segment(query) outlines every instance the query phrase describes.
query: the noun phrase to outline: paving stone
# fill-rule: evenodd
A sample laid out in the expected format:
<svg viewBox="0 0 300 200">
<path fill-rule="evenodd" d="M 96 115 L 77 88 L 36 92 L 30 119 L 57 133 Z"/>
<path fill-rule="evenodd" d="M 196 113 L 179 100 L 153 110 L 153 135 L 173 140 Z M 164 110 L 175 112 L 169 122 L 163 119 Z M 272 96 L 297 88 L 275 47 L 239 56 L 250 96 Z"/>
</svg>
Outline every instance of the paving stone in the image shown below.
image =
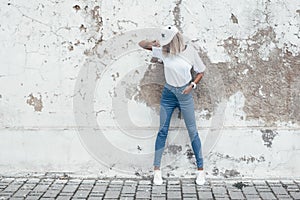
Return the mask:
<svg viewBox="0 0 300 200">
<path fill-rule="evenodd" d="M 290 195 L 288 194 L 284 195 L 280 194 L 275 196 L 279 199 L 292 199 Z"/>
<path fill-rule="evenodd" d="M 267 187 L 256 187 L 256 188 L 259 193 L 262 192 L 272 192 L 271 188 Z"/>
<path fill-rule="evenodd" d="M 122 180 L 111 180 L 110 185 L 114 185 L 112 184 L 119 185 L 123 185 L 124 181 Z"/>
<path fill-rule="evenodd" d="M 214 194 L 226 194 L 227 192 L 226 188 L 225 187 L 221 187 L 217 186 L 219 187 L 213 187 L 212 190 Z"/>
<path fill-rule="evenodd" d="M 18 191 L 21 186 L 22 185 L 9 185 L 9 186 L 5 188 L 2 192 L 6 192 L 4 193 L 8 192 L 13 193 L 17 191 L 17 189 Z"/>
<path fill-rule="evenodd" d="M 295 199 L 300 199 L 300 192 L 290 192 L 290 195 Z"/>
<path fill-rule="evenodd" d="M 162 194 L 164 193 L 156 193 L 158 194 L 153 193 L 152 192 L 151 197 L 165 197 L 168 195 L 166 193 Z"/>
<path fill-rule="evenodd" d="M 197 194 L 186 193 L 185 195 L 183 192 L 182 196 L 185 198 L 197 198 Z"/>
<path fill-rule="evenodd" d="M 61 192 L 58 190 L 47 190 L 46 193 L 41 197 L 46 198 L 55 198 L 57 196 L 59 196 L 57 195 Z"/>
<path fill-rule="evenodd" d="M 90 192 L 89 197 L 97 197 L 101 199 L 103 196 L 104 198 L 105 193 L 91 193 Z"/>
<path fill-rule="evenodd" d="M 134 197 L 122 197 L 122 196 L 118 199 L 121 200 L 134 200 L 136 198 Z"/>
<path fill-rule="evenodd" d="M 281 183 L 287 185 L 294 185 L 295 184 L 294 180 L 281 180 Z"/>
<path fill-rule="evenodd" d="M 249 200 L 260 200 L 262 199 L 258 196 L 247 196 L 246 199 Z"/>
<path fill-rule="evenodd" d="M 31 191 L 32 190 L 19 190 L 11 197 L 16 197 L 14 198 L 19 197 L 23 197 L 23 198 L 27 196 Z"/>
<path fill-rule="evenodd" d="M 151 185 L 152 183 L 152 181 L 148 180 L 140 180 L 139 183 L 139 185 Z"/>
<path fill-rule="evenodd" d="M 215 200 L 230 200 L 229 197 L 216 197 Z"/>
<path fill-rule="evenodd" d="M 122 191 L 120 192 L 125 193 L 135 193 L 136 189 L 136 187 L 134 186 L 123 186 Z"/>
<path fill-rule="evenodd" d="M 142 198 L 147 199 L 148 198 L 149 200 L 151 193 L 150 192 L 138 191 L 136 193 L 136 198 Z"/>
<path fill-rule="evenodd" d="M 25 183 L 20 189 L 24 190 L 23 189 L 25 190 L 27 189 L 31 190 L 37 186 L 37 184 L 33 183 Z"/>
<path fill-rule="evenodd" d="M 97 197 L 91 196 L 93 197 L 90 196 L 86 199 L 89 200 L 101 200 L 103 198 L 101 197 Z"/>
<path fill-rule="evenodd" d="M 212 192 L 198 192 L 198 195 L 199 199 L 205 199 L 210 200 L 208 199 L 213 199 L 213 196 Z"/>
<path fill-rule="evenodd" d="M 152 197 L 151 200 L 166 200 L 166 197 Z"/>
<path fill-rule="evenodd" d="M 288 194 L 286 190 L 286 189 L 281 186 L 279 187 L 271 187 L 271 188 L 276 195 L 281 194 Z"/>
<path fill-rule="evenodd" d="M 132 180 L 125 180 L 124 183 L 124 185 L 128 185 L 129 183 L 129 185 L 136 184 L 134 185 L 138 184 L 138 181 Z"/>
<path fill-rule="evenodd" d="M 296 192 L 300 191 L 299 187 L 295 185 L 288 185 L 290 186 L 286 186 L 286 190 L 290 192 L 291 191 Z"/>
<path fill-rule="evenodd" d="M 106 191 L 107 187 L 108 186 L 101 185 L 97 185 L 93 187 L 92 192 L 104 193 Z"/>
<path fill-rule="evenodd" d="M 264 180 L 253 180 L 252 182 L 255 186 L 262 185 L 267 185 L 267 182 Z"/>
<path fill-rule="evenodd" d="M 155 185 L 152 187 L 152 193 L 166 193 L 166 187 L 165 186 Z"/>
<path fill-rule="evenodd" d="M 191 187 L 183 186 L 182 189 L 182 193 L 196 193 L 196 189 L 195 186 Z"/>
<path fill-rule="evenodd" d="M 181 191 L 170 191 L 172 192 L 168 191 L 167 194 L 167 198 L 170 199 L 181 199 Z"/>
<path fill-rule="evenodd" d="M 260 192 L 259 195 L 260 195 L 262 199 L 277 199 L 272 192 Z"/>
<path fill-rule="evenodd" d="M 251 186 L 252 187 L 243 187 L 242 190 L 244 194 L 258 194 L 258 191 L 257 193 L 256 188 Z"/>
<path fill-rule="evenodd" d="M 120 193 L 120 191 L 107 191 L 104 196 L 104 198 L 110 198 L 115 199 L 119 197 Z"/>
<path fill-rule="evenodd" d="M 245 199 L 245 198 L 242 192 L 229 192 L 229 195 L 231 199 Z"/>
<path fill-rule="evenodd" d="M 180 185 L 180 183 L 181 185 L 180 180 L 171 180 L 167 182 L 167 185 Z"/>
<path fill-rule="evenodd" d="M 39 198 L 43 195 L 42 194 L 37 196 L 32 196 L 30 195 L 25 198 L 25 200 L 34 200 L 41 199 Z"/>
<path fill-rule="evenodd" d="M 90 191 L 86 190 L 77 190 L 75 194 L 74 193 L 74 197 L 79 198 L 85 198 L 89 195 Z"/>
<path fill-rule="evenodd" d="M 46 191 L 47 191 L 47 190 L 49 187 L 49 185 L 40 185 L 40 184 L 36 186 L 32 191 L 34 193 L 42 193 Z"/>
<path fill-rule="evenodd" d="M 59 196 L 55 199 L 58 200 L 70 200 L 73 198 L 70 196 Z"/>
</svg>

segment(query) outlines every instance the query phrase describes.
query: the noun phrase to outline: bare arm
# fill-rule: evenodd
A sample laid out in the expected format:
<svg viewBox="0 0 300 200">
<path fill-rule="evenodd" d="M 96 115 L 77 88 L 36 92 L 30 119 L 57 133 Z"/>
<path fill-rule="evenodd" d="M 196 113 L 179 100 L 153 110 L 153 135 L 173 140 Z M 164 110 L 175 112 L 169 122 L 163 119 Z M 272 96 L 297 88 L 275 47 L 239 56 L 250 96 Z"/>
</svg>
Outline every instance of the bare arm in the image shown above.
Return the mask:
<svg viewBox="0 0 300 200">
<path fill-rule="evenodd" d="M 204 75 L 204 72 L 200 72 L 202 73 L 198 73 L 193 81 L 194 83 L 198 84 Z M 188 94 L 193 89 L 193 85 L 191 84 L 189 85 L 184 89 L 183 94 Z"/>
<path fill-rule="evenodd" d="M 204 72 L 200 72 L 202 73 L 198 73 L 195 78 L 193 82 L 197 84 L 198 84 L 204 75 Z"/>
<path fill-rule="evenodd" d="M 159 47 L 160 45 L 157 40 L 151 41 L 145 40 L 143 40 L 138 43 L 140 47 L 141 47 L 147 50 L 152 50 L 152 46 L 156 46 Z"/>
</svg>

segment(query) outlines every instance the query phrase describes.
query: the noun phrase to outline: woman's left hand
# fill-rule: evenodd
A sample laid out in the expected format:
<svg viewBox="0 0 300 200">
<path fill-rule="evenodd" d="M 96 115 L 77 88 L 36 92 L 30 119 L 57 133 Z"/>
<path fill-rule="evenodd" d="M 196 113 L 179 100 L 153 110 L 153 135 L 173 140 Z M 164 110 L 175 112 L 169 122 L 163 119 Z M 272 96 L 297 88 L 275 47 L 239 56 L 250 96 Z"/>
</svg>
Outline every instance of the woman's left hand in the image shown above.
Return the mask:
<svg viewBox="0 0 300 200">
<path fill-rule="evenodd" d="M 183 90 L 182 94 L 188 94 L 193 90 L 193 86 L 191 85 L 189 85 Z"/>
</svg>

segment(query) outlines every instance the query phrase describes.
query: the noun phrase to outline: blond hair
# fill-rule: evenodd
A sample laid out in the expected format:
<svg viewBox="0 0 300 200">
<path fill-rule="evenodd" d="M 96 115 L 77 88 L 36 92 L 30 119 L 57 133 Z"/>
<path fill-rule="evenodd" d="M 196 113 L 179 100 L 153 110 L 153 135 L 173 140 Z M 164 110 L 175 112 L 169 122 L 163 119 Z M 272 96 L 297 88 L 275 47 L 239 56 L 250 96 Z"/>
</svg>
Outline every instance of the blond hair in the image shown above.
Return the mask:
<svg viewBox="0 0 300 200">
<path fill-rule="evenodd" d="M 165 56 L 172 55 L 176 55 L 181 52 L 185 49 L 185 46 L 182 34 L 179 31 L 173 38 L 170 43 L 167 44 L 163 46 L 163 53 Z"/>
</svg>

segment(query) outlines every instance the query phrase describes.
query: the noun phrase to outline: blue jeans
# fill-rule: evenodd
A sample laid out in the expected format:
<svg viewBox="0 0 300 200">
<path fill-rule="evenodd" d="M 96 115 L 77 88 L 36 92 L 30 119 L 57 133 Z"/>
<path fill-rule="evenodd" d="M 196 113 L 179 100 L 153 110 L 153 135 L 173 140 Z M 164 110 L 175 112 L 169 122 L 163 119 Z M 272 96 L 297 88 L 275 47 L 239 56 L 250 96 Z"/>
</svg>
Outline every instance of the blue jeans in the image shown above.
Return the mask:
<svg viewBox="0 0 300 200">
<path fill-rule="evenodd" d="M 160 125 L 155 144 L 155 149 L 154 166 L 160 167 L 161 160 L 165 145 L 168 133 L 170 122 L 174 109 L 178 107 L 179 108 L 184 119 L 185 124 L 188 131 L 189 136 L 193 151 L 196 159 L 197 167 L 202 169 L 203 165 L 203 160 L 201 146 L 201 142 L 198 133 L 195 120 L 194 106 L 194 102 L 192 92 L 188 94 L 181 94 L 188 84 L 184 86 L 180 87 L 174 87 L 166 83 L 163 89 L 160 104 Z"/>
</svg>

